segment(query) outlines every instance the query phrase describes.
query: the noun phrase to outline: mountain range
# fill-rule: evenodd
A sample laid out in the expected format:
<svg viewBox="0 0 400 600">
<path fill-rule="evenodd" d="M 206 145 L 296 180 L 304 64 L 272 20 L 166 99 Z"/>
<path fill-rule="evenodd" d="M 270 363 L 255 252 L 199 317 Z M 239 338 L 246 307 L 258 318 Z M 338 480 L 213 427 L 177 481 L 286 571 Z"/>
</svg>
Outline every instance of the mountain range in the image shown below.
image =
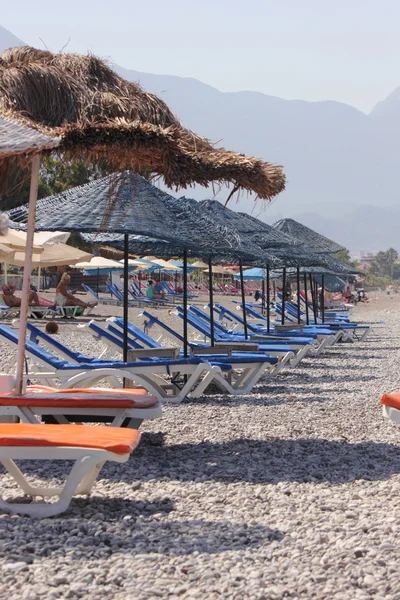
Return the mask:
<svg viewBox="0 0 400 600">
<path fill-rule="evenodd" d="M 283 217 L 294 218 L 347 246 L 354 254 L 363 251 L 375 251 L 393 246 L 400 250 L 398 231 L 400 223 L 397 182 L 400 165 L 399 141 L 400 127 L 400 87 L 378 104 L 368 115 L 347 104 L 332 101 L 308 102 L 301 100 L 286 100 L 253 91 L 222 92 L 196 79 L 144 73 L 114 65 L 115 70 L 126 79 L 140 83 L 144 89 L 162 97 L 186 127 L 230 149 L 283 165 L 287 178 L 287 190 L 276 198 L 269 207 L 249 196 L 231 200 L 230 208 L 248 212 L 269 223 Z M 0 26 L 0 53 L 9 47 L 25 43 Z M 214 190 L 197 187 L 181 193 L 198 199 L 212 197 Z M 221 189 L 216 197 L 223 202 L 227 195 L 227 189 Z"/>
</svg>

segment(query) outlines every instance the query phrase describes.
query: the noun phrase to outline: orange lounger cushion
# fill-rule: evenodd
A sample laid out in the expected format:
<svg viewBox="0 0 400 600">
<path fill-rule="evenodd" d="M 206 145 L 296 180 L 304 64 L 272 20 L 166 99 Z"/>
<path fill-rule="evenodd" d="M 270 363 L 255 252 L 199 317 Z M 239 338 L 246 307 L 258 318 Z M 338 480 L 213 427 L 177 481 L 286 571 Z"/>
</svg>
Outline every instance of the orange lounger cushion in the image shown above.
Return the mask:
<svg viewBox="0 0 400 600">
<path fill-rule="evenodd" d="M 129 396 L 143 396 L 152 397 L 145 388 L 131 388 L 127 389 L 119 388 L 65 388 L 58 388 L 36 384 L 34 385 L 28 385 L 26 389 L 27 393 L 31 392 L 40 393 L 48 393 L 67 394 L 80 393 L 102 395 L 106 394 L 108 395 L 113 394 L 124 397 Z"/>
<path fill-rule="evenodd" d="M 109 388 L 79 388 L 66 389 L 54 388 L 46 386 L 27 386 L 26 393 L 19 396 L 12 393 L 0 395 L 0 406 L 30 406 L 75 408 L 149 408 L 157 405 L 158 401 L 156 397 L 148 394 L 148 392 L 142 388 L 129 390 L 121 389 L 116 390 Z"/>
<path fill-rule="evenodd" d="M 398 392 L 394 392 L 387 394 L 385 394 L 381 397 L 380 402 L 382 404 L 400 410 L 400 391 L 396 391 Z"/>
<path fill-rule="evenodd" d="M 17 406 L 61 408 L 83 408 L 92 409 L 100 408 L 130 409 L 139 408 L 144 409 L 153 407 L 158 403 L 157 399 L 151 396 L 137 399 L 119 398 L 111 394 L 108 396 L 96 397 L 91 394 L 64 394 L 53 394 L 33 393 L 19 396 L 15 395 L 6 395 L 0 396 L 0 406 Z"/>
<path fill-rule="evenodd" d="M 118 454 L 129 454 L 135 449 L 140 440 L 140 434 L 138 430 L 104 427 L 83 427 L 79 425 L 56 425 L 26 424 L 21 423 L 17 424 L 0 424 L 0 447 L 24 447 L 28 446 L 43 447 L 78 447 L 99 449 Z M 49 460 L 52 454 L 49 453 Z"/>
</svg>

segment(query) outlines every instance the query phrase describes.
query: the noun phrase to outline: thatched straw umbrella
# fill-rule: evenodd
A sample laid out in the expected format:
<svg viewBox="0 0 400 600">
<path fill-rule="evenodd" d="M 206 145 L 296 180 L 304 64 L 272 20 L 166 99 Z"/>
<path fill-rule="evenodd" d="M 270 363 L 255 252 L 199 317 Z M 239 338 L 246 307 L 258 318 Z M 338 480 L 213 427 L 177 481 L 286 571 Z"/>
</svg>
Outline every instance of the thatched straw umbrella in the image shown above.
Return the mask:
<svg viewBox="0 0 400 600">
<path fill-rule="evenodd" d="M 10 116 L 49 138 L 58 138 L 59 150 L 67 156 L 86 156 L 89 161 L 103 159 L 116 168 L 125 168 L 162 176 L 168 186 L 184 187 L 197 183 L 203 185 L 213 182 L 231 184 L 232 193 L 243 190 L 253 192 L 260 198 L 269 200 L 285 188 L 285 179 L 281 167 L 212 146 L 208 141 L 183 128 L 164 102 L 155 96 L 144 92 L 138 85 L 125 81 L 97 57 L 69 54 L 57 54 L 28 47 L 18 47 L 5 51 L 0 58 L 0 116 Z M 31 268 L 31 253 L 40 161 L 38 153 L 32 160 L 32 174 L 30 198 L 31 207 L 27 241 L 27 261 L 25 265 L 21 314 L 25 317 L 27 308 L 24 299 L 27 295 Z M 1 188 L 4 184 L 10 167 L 17 158 L 22 166 L 27 155 L 19 147 L 0 155 Z M 20 340 L 22 350 L 20 370 L 22 369 L 26 330 L 21 325 Z M 45 152 L 51 149 L 43 142 L 39 144 Z M 21 383 L 22 390 L 22 373 L 17 372 Z M 25 143 L 25 150 L 32 148 Z"/>
<path fill-rule="evenodd" d="M 101 60 L 91 55 L 57 54 L 25 46 L 8 50 L 0 56 L 0 113 L 6 111 L 25 120 L 32 126 L 45 133 L 61 136 L 60 150 L 72 156 L 85 155 L 92 159 L 106 158 L 116 169 L 130 169 L 162 176 L 168 186 L 185 187 L 194 183 L 206 185 L 212 181 L 232 185 L 232 193 L 243 190 L 255 193 L 259 198 L 269 200 L 285 188 L 285 179 L 281 167 L 220 148 L 216 148 L 207 140 L 184 128 L 162 100 L 120 77 Z"/>
</svg>

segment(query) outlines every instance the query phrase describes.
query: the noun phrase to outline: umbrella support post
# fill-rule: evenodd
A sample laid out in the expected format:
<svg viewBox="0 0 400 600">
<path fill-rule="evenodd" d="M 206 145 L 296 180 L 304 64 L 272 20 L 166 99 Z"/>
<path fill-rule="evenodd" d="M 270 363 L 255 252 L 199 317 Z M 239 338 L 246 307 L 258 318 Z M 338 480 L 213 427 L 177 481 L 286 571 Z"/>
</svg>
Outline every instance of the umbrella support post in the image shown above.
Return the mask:
<svg viewBox="0 0 400 600">
<path fill-rule="evenodd" d="M 315 298 L 315 292 L 311 273 L 309 274 L 310 292 L 311 290 L 312 303 L 314 318 L 314 323 L 317 324 L 317 312 Z"/>
<path fill-rule="evenodd" d="M 242 306 L 243 310 L 244 332 L 245 338 L 247 341 L 248 337 L 247 320 L 247 315 L 245 303 L 245 291 L 244 287 L 243 268 L 243 264 L 241 259 L 239 264 L 240 270 L 240 280 L 241 288 Z"/>
<path fill-rule="evenodd" d="M 307 275 L 305 272 L 303 277 L 304 283 L 304 290 L 306 305 L 306 324 L 309 325 L 309 308 L 308 299 L 307 280 Z"/>
<path fill-rule="evenodd" d="M 302 323 L 301 322 L 301 312 L 300 293 L 300 269 L 298 266 L 296 271 L 297 283 L 297 316 L 298 324 Z"/>
<path fill-rule="evenodd" d="M 16 381 L 16 394 L 22 394 L 24 386 L 23 375 L 24 377 L 25 349 L 29 300 L 30 279 L 32 268 L 32 255 L 35 223 L 38 188 L 39 173 L 41 158 L 39 153 L 33 156 L 32 161 L 31 180 L 30 184 L 29 207 L 26 242 L 25 257 L 22 291 L 21 296 L 20 317 L 17 352 Z"/>
<path fill-rule="evenodd" d="M 124 233 L 124 278 L 123 301 L 123 320 L 124 324 L 123 331 L 123 360 L 127 363 L 128 355 L 128 287 L 129 265 L 129 235 Z M 124 378 L 124 387 L 126 387 L 126 381 Z"/>
<path fill-rule="evenodd" d="M 285 323 L 285 304 L 286 298 L 285 299 L 286 290 L 286 268 L 283 268 L 282 285 L 282 307 L 281 324 L 284 325 Z"/>
<path fill-rule="evenodd" d="M 322 323 L 325 323 L 325 278 L 324 274 L 322 274 L 321 279 L 321 296 L 320 300 L 321 306 L 321 311 Z"/>
<path fill-rule="evenodd" d="M 263 276 L 262 283 L 262 301 L 261 312 L 264 317 L 265 314 L 265 294 L 266 288 L 265 283 L 265 279 Z"/>
<path fill-rule="evenodd" d="M 212 258 L 210 255 L 209 260 L 209 294 L 210 316 L 210 328 L 211 342 L 211 346 L 214 347 L 215 345 L 215 340 L 214 321 L 213 298 L 212 272 Z"/>
<path fill-rule="evenodd" d="M 188 308 L 187 285 L 187 250 L 184 250 L 183 259 L 183 320 L 183 327 L 184 349 L 184 356 L 188 358 Z"/>
<path fill-rule="evenodd" d="M 267 332 L 270 333 L 270 274 L 269 265 L 267 265 L 266 270 L 266 293 L 267 313 Z"/>
</svg>

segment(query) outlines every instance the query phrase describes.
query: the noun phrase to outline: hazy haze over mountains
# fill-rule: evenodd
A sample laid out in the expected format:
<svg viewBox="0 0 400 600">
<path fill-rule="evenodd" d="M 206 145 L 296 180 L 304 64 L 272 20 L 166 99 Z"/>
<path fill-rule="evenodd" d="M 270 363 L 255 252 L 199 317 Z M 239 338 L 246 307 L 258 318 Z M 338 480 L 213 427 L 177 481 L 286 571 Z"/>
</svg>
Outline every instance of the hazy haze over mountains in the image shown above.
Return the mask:
<svg viewBox="0 0 400 600">
<path fill-rule="evenodd" d="M 144 73 L 115 66 L 116 70 L 126 79 L 139 82 L 147 91 L 159 94 L 179 117 L 185 126 L 214 141 L 222 139 L 221 144 L 227 148 L 283 165 L 287 178 L 287 189 L 264 211 L 261 201 L 254 206 L 253 198 L 242 197 L 237 204 L 232 200 L 230 208 L 247 211 L 270 223 L 282 217 L 292 217 L 345 245 L 355 252 L 385 249 L 392 245 L 400 250 L 399 236 L 400 212 L 398 201 L 397 175 L 400 169 L 399 137 L 400 131 L 400 88 L 378 103 L 368 116 L 347 104 L 329 101 L 321 102 L 290 101 L 256 92 L 243 91 L 224 93 L 195 79 Z M 0 26 L 0 51 L 24 43 Z M 196 199 L 211 197 L 213 191 L 198 188 L 181 192 Z M 224 188 L 216 197 L 222 201 L 227 197 Z"/>
</svg>

